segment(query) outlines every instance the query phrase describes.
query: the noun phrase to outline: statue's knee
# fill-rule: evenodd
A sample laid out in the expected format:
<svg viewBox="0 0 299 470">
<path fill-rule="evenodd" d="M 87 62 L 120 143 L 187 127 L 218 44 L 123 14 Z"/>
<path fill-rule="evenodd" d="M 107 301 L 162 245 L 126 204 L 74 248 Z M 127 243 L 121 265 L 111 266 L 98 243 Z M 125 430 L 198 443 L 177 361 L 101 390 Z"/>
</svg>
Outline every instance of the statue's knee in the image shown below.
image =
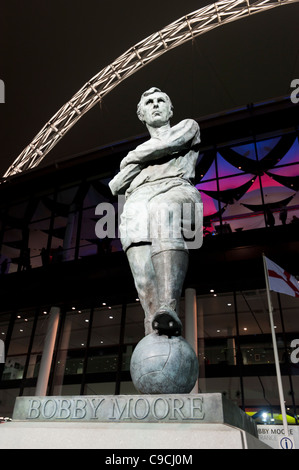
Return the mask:
<svg viewBox="0 0 299 470">
<path fill-rule="evenodd" d="M 145 292 L 149 290 L 150 289 L 152 289 L 155 283 L 155 278 L 153 274 L 152 273 L 148 273 L 148 275 L 144 275 L 136 277 L 135 282 L 136 287 L 138 291 Z"/>
</svg>

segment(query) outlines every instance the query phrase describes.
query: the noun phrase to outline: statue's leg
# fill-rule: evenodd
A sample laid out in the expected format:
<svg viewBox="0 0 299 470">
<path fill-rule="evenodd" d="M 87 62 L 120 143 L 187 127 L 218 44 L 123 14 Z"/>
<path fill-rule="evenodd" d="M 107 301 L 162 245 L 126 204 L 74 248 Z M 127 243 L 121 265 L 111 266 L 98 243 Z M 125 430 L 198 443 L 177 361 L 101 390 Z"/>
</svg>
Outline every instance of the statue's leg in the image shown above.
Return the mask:
<svg viewBox="0 0 299 470">
<path fill-rule="evenodd" d="M 170 336 L 177 336 L 181 335 L 182 329 L 182 325 L 178 315 L 179 303 L 183 285 L 188 266 L 188 250 L 182 234 L 182 204 L 185 200 L 183 191 L 179 188 L 174 189 L 161 194 L 154 198 L 149 206 L 150 220 L 150 229 L 152 245 L 152 260 L 157 280 L 159 303 L 159 307 L 153 319 L 153 329 L 159 334 L 167 334 Z"/>
<path fill-rule="evenodd" d="M 188 266 L 188 251 L 183 249 L 172 249 L 155 253 L 152 257 L 153 264 L 156 275 L 157 281 L 159 301 L 159 307 L 153 319 L 153 329 L 160 334 L 167 334 L 177 336 L 181 335 L 182 329 L 182 325 L 178 315 L 179 311 L 179 305 L 182 289 Z"/>
<path fill-rule="evenodd" d="M 144 327 L 145 325 L 145 335 L 153 332 L 152 324 L 153 318 L 159 307 L 157 283 L 151 255 L 151 244 L 145 244 L 143 245 L 132 245 L 127 251 L 127 256 L 133 276 L 139 299 L 145 314 Z"/>
</svg>

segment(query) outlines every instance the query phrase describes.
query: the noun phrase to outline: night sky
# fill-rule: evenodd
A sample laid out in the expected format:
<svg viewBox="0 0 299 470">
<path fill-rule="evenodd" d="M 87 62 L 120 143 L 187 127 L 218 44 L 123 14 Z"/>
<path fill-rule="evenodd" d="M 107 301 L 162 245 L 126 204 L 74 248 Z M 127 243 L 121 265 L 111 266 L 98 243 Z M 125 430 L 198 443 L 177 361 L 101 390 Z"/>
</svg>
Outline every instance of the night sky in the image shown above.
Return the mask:
<svg viewBox="0 0 299 470">
<path fill-rule="evenodd" d="M 190 0 L 183 2 L 179 0 L 142 2 L 133 0 L 108 2 L 100 0 L 6 0 L 1 7 L 0 26 L 0 77 L 5 83 L 5 104 L 0 104 L 0 135 L 1 151 L 0 170 L 1 176 L 45 124 L 86 82 L 132 46 L 170 23 L 210 2 Z M 45 158 L 42 166 L 102 146 L 147 132 L 136 116 L 136 106 L 142 92 L 152 86 L 158 86 L 169 94 L 174 105 L 174 123 L 183 118 L 200 119 L 208 115 L 222 112 L 251 103 L 266 101 L 291 94 L 291 80 L 299 77 L 299 48 L 298 31 L 299 3 L 279 7 L 217 28 L 167 53 L 124 81 L 104 98 L 101 106 L 97 105 L 79 121 Z"/>
</svg>

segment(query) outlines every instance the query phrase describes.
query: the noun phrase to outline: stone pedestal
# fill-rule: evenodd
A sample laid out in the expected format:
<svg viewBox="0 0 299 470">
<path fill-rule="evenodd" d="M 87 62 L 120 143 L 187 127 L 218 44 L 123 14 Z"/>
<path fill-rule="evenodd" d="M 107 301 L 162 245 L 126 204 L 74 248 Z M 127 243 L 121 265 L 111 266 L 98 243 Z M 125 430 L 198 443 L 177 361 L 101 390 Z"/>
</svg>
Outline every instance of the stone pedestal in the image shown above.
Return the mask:
<svg viewBox="0 0 299 470">
<path fill-rule="evenodd" d="M 12 422 L 5 423 L 0 426 L 0 448 L 53 448 L 142 449 L 224 449 L 269 448 L 258 439 L 257 428 L 252 419 L 236 406 L 220 394 L 160 395 L 79 396 L 65 397 L 17 397 Z"/>
</svg>

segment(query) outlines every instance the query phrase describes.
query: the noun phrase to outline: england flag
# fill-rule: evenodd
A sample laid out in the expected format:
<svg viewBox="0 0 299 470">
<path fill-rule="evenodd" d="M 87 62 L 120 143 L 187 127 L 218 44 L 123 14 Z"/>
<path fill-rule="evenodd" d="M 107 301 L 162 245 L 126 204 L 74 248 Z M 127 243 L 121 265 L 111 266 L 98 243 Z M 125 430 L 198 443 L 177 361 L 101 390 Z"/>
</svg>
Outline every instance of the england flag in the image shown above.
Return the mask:
<svg viewBox="0 0 299 470">
<path fill-rule="evenodd" d="M 288 295 L 294 297 L 299 297 L 299 283 L 296 278 L 287 272 L 282 268 L 272 261 L 265 257 L 268 275 L 269 282 L 269 286 L 270 290 Z"/>
</svg>

